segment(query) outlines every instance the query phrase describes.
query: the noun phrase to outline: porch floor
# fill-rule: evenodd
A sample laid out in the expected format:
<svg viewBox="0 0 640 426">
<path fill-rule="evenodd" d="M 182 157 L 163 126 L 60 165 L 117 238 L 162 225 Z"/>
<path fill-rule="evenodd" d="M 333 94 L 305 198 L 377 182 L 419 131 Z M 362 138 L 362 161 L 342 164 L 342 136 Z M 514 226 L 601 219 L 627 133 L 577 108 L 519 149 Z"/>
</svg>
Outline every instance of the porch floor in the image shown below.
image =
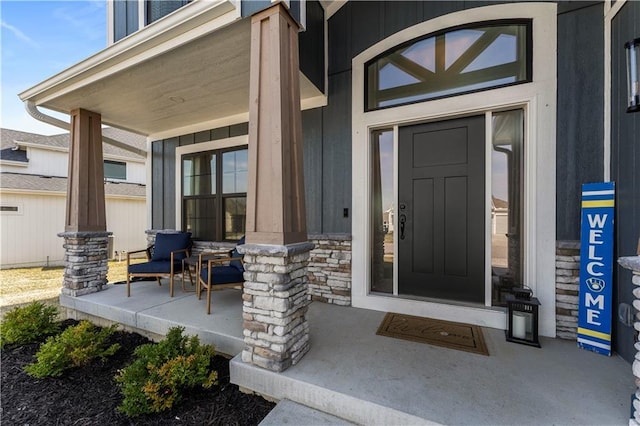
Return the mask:
<svg viewBox="0 0 640 426">
<path fill-rule="evenodd" d="M 279 374 L 242 363 L 238 354 L 231 362 L 231 381 L 245 388 L 279 399 L 287 399 L 359 424 L 562 424 L 601 425 L 628 424 L 631 395 L 635 389 L 630 365 L 617 356 L 607 357 L 579 349 L 574 342 L 545 338 L 541 339 L 542 349 L 505 342 L 504 331 L 482 328 L 490 357 L 375 335 L 376 331 L 385 314 L 381 312 L 312 302 L 308 316 L 310 327 L 311 349 L 298 364 Z M 125 285 L 109 285 L 106 291 L 78 297 L 60 296 L 61 304 L 77 311 L 157 334 L 164 334 L 171 326 L 182 325 L 188 333 L 197 333 L 203 341 L 214 344 L 218 351 L 232 355 L 240 353 L 244 345 L 242 338 L 242 302 L 239 290 L 225 290 L 212 293 L 212 315 L 206 315 L 204 298 L 198 301 L 194 295 L 182 293 L 178 281 L 174 299 L 168 298 L 168 285 L 158 286 L 150 281 L 132 284 L 132 298 L 127 298 Z"/>
</svg>

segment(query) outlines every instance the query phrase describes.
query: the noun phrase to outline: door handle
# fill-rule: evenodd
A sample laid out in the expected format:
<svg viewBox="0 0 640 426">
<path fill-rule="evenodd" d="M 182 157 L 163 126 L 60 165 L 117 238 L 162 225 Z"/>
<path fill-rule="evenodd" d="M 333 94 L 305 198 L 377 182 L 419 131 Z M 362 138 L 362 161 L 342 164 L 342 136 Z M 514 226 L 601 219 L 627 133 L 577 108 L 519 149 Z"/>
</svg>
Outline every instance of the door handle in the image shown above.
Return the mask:
<svg viewBox="0 0 640 426">
<path fill-rule="evenodd" d="M 405 225 L 407 219 L 405 214 L 401 214 L 400 217 L 400 239 L 403 240 L 404 240 L 405 236 L 404 237 Z"/>
</svg>

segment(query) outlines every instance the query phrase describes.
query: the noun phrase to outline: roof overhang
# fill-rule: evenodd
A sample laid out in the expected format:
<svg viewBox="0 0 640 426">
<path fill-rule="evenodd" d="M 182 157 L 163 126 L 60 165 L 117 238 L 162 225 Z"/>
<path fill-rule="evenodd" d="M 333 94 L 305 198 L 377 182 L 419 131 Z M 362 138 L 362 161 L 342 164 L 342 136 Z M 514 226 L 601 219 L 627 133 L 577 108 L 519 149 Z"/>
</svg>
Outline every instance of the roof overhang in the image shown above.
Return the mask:
<svg viewBox="0 0 640 426">
<path fill-rule="evenodd" d="M 240 1 L 215 0 L 211 1 L 195 1 L 75 65 L 19 94 L 22 101 L 32 101 L 38 106 L 65 113 L 81 108 L 101 114 L 103 124 L 145 135 L 167 135 L 179 129 L 197 129 L 230 117 L 248 117 L 249 103 L 250 19 L 241 19 Z M 301 97 L 303 101 L 323 98 L 322 93 L 301 73 Z"/>
</svg>

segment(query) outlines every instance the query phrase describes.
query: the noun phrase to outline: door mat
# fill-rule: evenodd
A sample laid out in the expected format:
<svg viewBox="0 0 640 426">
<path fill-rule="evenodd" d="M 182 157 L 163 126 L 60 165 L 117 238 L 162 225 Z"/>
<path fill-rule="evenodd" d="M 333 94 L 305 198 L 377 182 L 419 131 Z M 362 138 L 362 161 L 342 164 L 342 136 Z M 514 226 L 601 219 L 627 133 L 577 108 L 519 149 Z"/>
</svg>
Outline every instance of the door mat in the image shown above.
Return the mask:
<svg viewBox="0 0 640 426">
<path fill-rule="evenodd" d="M 480 327 L 466 324 L 432 319 L 394 313 L 387 313 L 376 334 L 384 336 L 402 339 L 470 352 L 488 356 L 489 353 Z"/>
</svg>

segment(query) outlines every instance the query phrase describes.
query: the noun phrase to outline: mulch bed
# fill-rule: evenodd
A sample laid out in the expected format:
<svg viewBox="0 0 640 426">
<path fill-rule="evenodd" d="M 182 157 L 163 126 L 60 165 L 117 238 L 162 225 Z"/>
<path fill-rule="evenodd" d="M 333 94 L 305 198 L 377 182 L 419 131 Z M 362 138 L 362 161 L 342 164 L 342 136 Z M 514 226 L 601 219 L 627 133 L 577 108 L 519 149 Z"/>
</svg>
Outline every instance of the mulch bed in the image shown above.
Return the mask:
<svg viewBox="0 0 640 426">
<path fill-rule="evenodd" d="M 150 341 L 136 333 L 116 332 L 110 339 L 122 345 L 117 353 L 105 362 L 97 361 L 86 367 L 68 370 L 59 378 L 34 379 L 24 372 L 22 367 L 35 361 L 35 356 L 40 344 L 4 347 L 1 354 L 0 422 L 4 425 L 201 425 L 257 425 L 275 405 L 259 396 L 242 393 L 237 386 L 229 383 L 229 360 L 221 356 L 215 356 L 214 365 L 219 375 L 219 384 L 210 389 L 185 392 L 183 400 L 171 410 L 158 414 L 137 417 L 130 419 L 116 410 L 123 398 L 114 380 L 117 371 L 133 362 L 133 352 L 136 347 Z M 76 324 L 72 319 L 63 323 L 65 327 Z"/>
</svg>

